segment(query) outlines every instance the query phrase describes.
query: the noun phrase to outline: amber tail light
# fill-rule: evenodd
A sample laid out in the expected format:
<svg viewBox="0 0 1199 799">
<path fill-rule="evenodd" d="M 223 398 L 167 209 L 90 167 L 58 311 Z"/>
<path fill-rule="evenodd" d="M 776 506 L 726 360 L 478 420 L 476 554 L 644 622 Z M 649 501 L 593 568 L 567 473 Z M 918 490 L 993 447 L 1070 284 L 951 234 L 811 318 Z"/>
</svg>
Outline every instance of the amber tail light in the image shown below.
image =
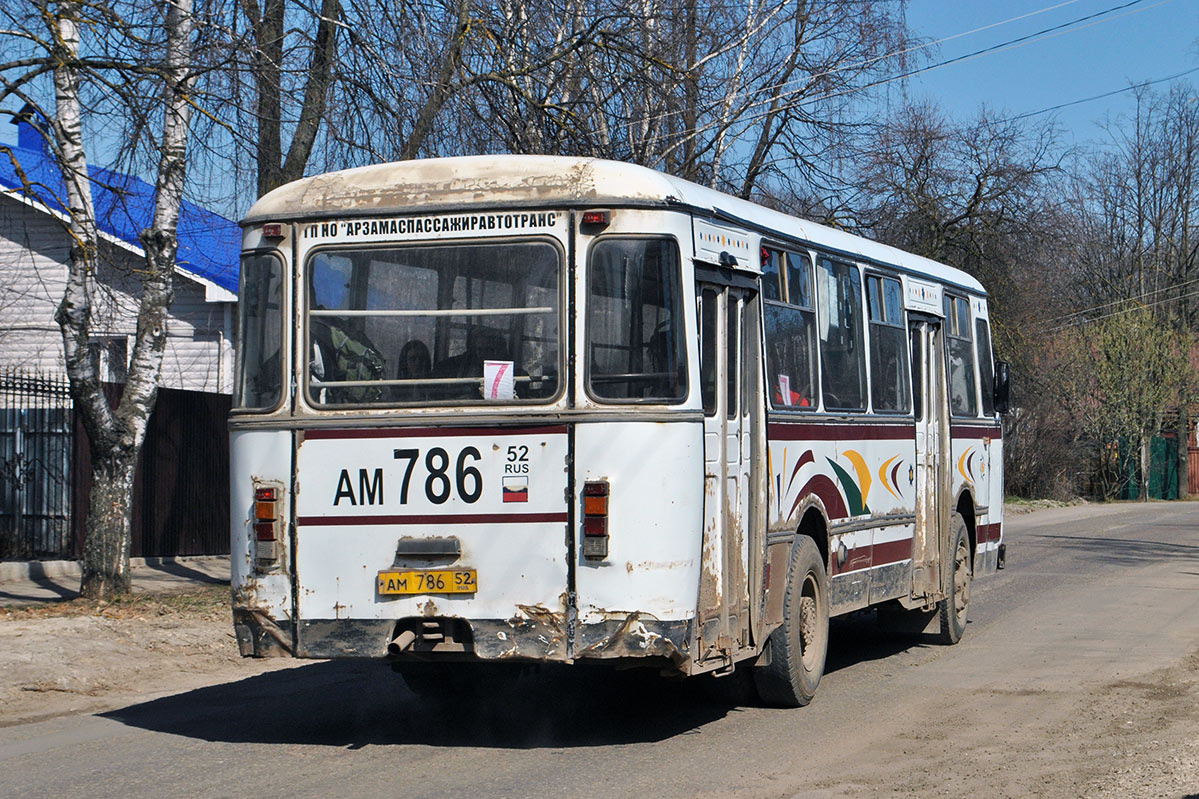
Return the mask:
<svg viewBox="0 0 1199 799">
<path fill-rule="evenodd" d="M 252 524 L 254 532 L 255 546 L 255 558 L 260 569 L 273 567 L 278 562 L 280 555 L 280 532 L 282 523 L 280 511 L 281 489 L 275 486 L 255 484 L 254 495 L 254 508 Z"/>
<path fill-rule="evenodd" d="M 610 489 L 607 481 L 586 481 L 583 487 L 583 537 L 582 544 L 583 556 L 590 560 L 602 560 L 608 557 L 609 532 L 608 527 L 608 516 Z"/>
</svg>

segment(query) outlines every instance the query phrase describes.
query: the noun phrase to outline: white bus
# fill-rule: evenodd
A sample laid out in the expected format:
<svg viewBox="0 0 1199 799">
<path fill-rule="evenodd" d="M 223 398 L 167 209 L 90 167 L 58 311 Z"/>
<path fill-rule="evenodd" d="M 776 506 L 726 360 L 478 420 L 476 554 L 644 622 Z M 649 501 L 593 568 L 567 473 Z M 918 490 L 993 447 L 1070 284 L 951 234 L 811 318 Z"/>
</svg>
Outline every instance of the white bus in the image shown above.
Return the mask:
<svg viewBox="0 0 1199 799">
<path fill-rule="evenodd" d="M 823 672 L 830 617 L 876 606 L 888 617 L 938 626 L 941 640 L 955 643 L 964 632 L 972 578 L 1002 567 L 1002 438 L 997 414 L 1007 403 L 1007 366 L 992 362 L 986 292 L 974 278 L 948 266 L 770 210 L 646 168 L 593 159 L 531 156 L 481 156 L 378 165 L 302 179 L 263 196 L 245 217 L 237 382 L 231 426 L 234 620 L 242 655 L 389 659 L 416 691 L 436 691 L 502 662 L 643 665 L 688 675 L 751 667 L 764 702 L 795 706 L 810 701 Z"/>
</svg>

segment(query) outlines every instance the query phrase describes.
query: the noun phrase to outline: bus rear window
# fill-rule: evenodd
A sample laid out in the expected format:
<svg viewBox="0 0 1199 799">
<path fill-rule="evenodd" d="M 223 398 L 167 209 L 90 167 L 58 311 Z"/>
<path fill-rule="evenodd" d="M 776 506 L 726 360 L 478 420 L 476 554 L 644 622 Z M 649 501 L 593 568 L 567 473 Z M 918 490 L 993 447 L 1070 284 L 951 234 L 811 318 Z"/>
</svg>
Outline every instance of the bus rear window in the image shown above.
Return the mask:
<svg viewBox="0 0 1199 799">
<path fill-rule="evenodd" d="M 680 288 L 680 262 L 677 244 L 671 239 L 607 239 L 597 242 L 591 251 L 588 284 L 586 338 L 586 371 L 588 391 L 597 400 L 678 403 L 687 395 L 687 378 L 682 344 L 683 322 Z"/>
<path fill-rule="evenodd" d="M 561 259 L 558 248 L 544 242 L 432 245 L 384 249 L 338 249 L 319 252 L 308 261 L 307 398 L 316 405 L 409 405 L 547 401 L 557 396 L 560 388 L 560 287 Z"/>
</svg>

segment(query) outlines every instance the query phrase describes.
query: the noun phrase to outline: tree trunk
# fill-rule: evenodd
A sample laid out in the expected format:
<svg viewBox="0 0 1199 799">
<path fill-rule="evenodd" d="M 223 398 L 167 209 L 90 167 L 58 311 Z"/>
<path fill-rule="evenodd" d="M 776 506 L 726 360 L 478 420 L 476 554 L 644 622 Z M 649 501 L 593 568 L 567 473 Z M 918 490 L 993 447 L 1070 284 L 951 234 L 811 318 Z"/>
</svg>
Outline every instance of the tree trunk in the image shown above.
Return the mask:
<svg viewBox="0 0 1199 799">
<path fill-rule="evenodd" d="M 83 115 L 79 68 L 81 7 L 78 3 L 62 3 L 56 16 L 47 20 L 53 42 L 56 118 L 53 123 L 57 157 L 68 197 L 68 223 L 72 240 L 65 292 L 55 317 L 62 331 L 66 367 L 73 396 L 89 441 L 93 471 L 83 556 L 81 594 L 98 599 L 130 591 L 129 563 L 133 485 L 136 464 L 156 399 L 166 340 L 177 245 L 176 233 L 186 171 L 187 136 L 191 110 L 191 50 L 193 27 L 191 0 L 173 0 L 165 5 L 166 50 L 163 76 L 165 107 L 152 223 L 140 236 L 145 253 L 134 345 L 127 381 L 116 410 L 110 407 L 99 380 L 98 360 L 89 353 L 99 238 L 82 135 Z"/>
<path fill-rule="evenodd" d="M 81 594 L 87 598 L 101 599 L 130 592 L 131 587 L 130 560 L 132 503 L 137 451 L 128 449 L 111 450 L 105 454 L 92 450 L 92 484 L 90 493 L 82 569 Z"/>
</svg>

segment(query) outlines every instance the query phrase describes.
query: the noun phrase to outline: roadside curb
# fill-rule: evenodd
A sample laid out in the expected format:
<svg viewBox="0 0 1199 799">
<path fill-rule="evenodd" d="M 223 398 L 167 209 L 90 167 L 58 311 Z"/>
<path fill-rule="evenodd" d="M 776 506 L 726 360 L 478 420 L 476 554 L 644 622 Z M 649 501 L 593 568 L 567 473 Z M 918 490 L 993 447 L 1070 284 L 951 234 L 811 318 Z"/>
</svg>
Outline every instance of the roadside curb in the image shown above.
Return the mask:
<svg viewBox="0 0 1199 799">
<path fill-rule="evenodd" d="M 68 577 L 81 577 L 82 573 L 80 560 L 54 560 L 52 561 L 10 561 L 0 562 L 0 582 L 37 579 L 52 579 Z M 155 568 L 165 565 L 217 561 L 229 561 L 229 556 L 181 556 L 179 557 L 136 557 L 130 558 L 131 569 Z"/>
</svg>

